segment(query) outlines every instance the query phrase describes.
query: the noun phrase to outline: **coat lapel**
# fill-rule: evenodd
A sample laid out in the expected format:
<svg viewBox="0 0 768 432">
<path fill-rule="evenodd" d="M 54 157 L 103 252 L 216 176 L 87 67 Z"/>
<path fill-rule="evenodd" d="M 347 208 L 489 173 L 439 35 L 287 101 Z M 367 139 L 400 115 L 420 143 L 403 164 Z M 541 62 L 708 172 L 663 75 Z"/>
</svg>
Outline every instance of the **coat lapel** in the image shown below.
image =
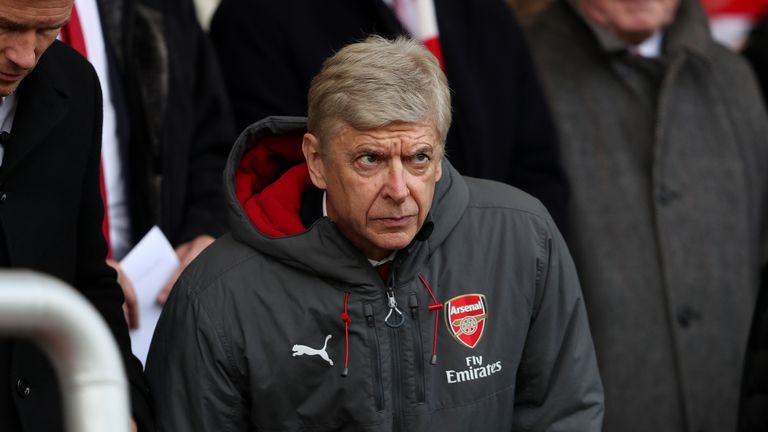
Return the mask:
<svg viewBox="0 0 768 432">
<path fill-rule="evenodd" d="M 59 75 L 55 72 L 57 68 L 62 66 L 51 53 L 45 53 L 34 70 L 21 83 L 18 90 L 18 103 L 16 115 L 12 126 L 10 138 L 0 172 L 0 177 L 4 181 L 17 165 L 50 134 L 53 127 L 61 121 L 68 108 L 69 90 Z"/>
</svg>

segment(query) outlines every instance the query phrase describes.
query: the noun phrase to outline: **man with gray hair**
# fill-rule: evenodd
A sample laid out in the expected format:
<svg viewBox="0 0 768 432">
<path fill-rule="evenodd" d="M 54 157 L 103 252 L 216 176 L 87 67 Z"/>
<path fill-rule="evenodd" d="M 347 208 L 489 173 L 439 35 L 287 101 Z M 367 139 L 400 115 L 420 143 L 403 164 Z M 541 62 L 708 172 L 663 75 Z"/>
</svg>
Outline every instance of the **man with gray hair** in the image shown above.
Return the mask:
<svg viewBox="0 0 768 432">
<path fill-rule="evenodd" d="M 576 273 L 564 242 L 542 204 L 520 191 L 497 182 L 461 177 L 444 157 L 444 144 L 451 120 L 449 88 L 436 59 L 420 44 L 407 39 L 391 41 L 376 37 L 345 47 L 327 61 L 309 90 L 309 119 L 270 117 L 247 128 L 234 146 L 225 175 L 233 231 L 217 241 L 183 272 L 162 314 L 149 355 L 147 371 L 157 403 L 160 431 L 256 430 L 419 431 L 601 430 L 602 388 Z"/>
</svg>

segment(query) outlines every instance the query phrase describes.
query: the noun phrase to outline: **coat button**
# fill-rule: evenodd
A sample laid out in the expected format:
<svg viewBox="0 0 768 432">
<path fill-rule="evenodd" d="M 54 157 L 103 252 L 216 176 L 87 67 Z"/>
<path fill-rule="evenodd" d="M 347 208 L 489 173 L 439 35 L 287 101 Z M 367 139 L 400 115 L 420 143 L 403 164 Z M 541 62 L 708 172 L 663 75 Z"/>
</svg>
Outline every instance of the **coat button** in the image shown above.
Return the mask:
<svg viewBox="0 0 768 432">
<path fill-rule="evenodd" d="M 31 392 L 31 388 L 27 382 L 22 378 L 21 378 L 17 380 L 16 385 L 16 390 L 20 397 L 25 398 L 29 396 Z"/>
<path fill-rule="evenodd" d="M 684 328 L 688 328 L 692 323 L 696 319 L 700 318 L 700 315 L 690 307 L 686 305 L 682 305 L 677 308 L 676 318 L 679 325 Z"/>
<path fill-rule="evenodd" d="M 657 197 L 660 203 L 664 205 L 668 204 L 675 200 L 676 200 L 680 197 L 679 193 L 664 186 L 662 186 L 658 192 Z"/>
</svg>

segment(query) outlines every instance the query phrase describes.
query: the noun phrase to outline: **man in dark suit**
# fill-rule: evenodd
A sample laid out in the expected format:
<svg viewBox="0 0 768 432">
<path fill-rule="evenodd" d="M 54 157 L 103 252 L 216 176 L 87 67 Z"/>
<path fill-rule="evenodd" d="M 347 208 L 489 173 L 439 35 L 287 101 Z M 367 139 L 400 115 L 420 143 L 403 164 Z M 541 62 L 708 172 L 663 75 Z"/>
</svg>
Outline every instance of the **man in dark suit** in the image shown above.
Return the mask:
<svg viewBox="0 0 768 432">
<path fill-rule="evenodd" d="M 55 39 L 59 30 L 69 18 L 73 0 L 0 0 L 0 125 L 4 131 L 0 167 L 0 266 L 33 269 L 55 276 L 72 285 L 97 308 L 114 334 L 122 353 L 131 387 L 133 416 L 141 431 L 151 430 L 149 397 L 139 363 L 130 353 L 130 343 L 121 307 L 123 296 L 113 271 L 105 265 L 106 247 L 101 230 L 103 211 L 99 187 L 101 127 L 101 96 L 99 84 L 92 67 L 79 55 Z M 0 429 L 5 432 L 62 431 L 61 396 L 52 367 L 40 350 L 24 341 L 2 338 L 0 342 Z"/>
</svg>

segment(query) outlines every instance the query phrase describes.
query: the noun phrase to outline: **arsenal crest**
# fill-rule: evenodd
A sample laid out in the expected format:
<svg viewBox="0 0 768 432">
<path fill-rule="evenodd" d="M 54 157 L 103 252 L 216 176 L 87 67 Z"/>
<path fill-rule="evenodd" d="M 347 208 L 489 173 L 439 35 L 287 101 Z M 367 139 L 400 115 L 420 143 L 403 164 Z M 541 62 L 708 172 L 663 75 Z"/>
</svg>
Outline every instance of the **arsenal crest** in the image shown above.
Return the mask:
<svg viewBox="0 0 768 432">
<path fill-rule="evenodd" d="M 447 301 L 444 308 L 447 327 L 452 336 L 462 344 L 470 348 L 474 348 L 482 337 L 485 327 L 487 315 L 487 308 L 485 296 L 481 294 L 467 294 L 461 296 L 455 297 Z"/>
</svg>

